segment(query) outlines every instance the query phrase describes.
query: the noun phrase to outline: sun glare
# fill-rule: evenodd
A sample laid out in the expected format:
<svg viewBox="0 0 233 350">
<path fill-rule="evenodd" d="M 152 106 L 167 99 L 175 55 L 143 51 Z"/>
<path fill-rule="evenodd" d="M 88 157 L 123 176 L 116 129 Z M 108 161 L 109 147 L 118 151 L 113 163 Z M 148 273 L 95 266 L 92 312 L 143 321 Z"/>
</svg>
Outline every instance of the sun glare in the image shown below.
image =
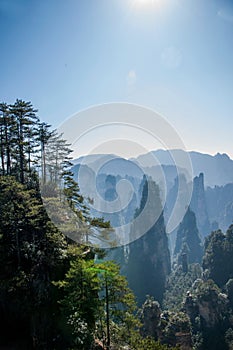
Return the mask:
<svg viewBox="0 0 233 350">
<path fill-rule="evenodd" d="M 157 5 L 155 6 L 160 6 L 162 1 L 164 0 L 132 0 L 132 5 L 135 7 L 146 7 L 153 6 Z"/>
<path fill-rule="evenodd" d="M 145 4 L 154 3 L 154 0 L 135 0 L 140 4 Z"/>
</svg>

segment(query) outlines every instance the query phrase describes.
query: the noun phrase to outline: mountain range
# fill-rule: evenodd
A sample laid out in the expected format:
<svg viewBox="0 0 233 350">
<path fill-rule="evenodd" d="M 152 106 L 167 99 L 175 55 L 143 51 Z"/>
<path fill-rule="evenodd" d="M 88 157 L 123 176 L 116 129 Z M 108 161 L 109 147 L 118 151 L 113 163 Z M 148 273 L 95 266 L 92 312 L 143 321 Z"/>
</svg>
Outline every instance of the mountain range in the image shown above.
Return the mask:
<svg viewBox="0 0 233 350">
<path fill-rule="evenodd" d="M 192 185 L 192 193 L 189 203 L 196 216 L 199 231 L 202 237 L 204 237 L 209 234 L 211 230 L 219 227 L 224 230 L 232 223 L 233 217 L 233 176 L 233 161 L 228 155 L 218 153 L 214 156 L 193 151 L 189 152 L 181 150 L 157 150 L 141 155 L 136 158 L 127 159 L 111 154 L 101 154 L 89 155 L 76 159 L 73 164 L 73 171 L 75 180 L 79 183 L 80 189 L 84 196 L 88 197 L 94 200 L 95 205 L 91 210 L 92 214 L 96 216 L 102 216 L 113 223 L 117 226 L 130 222 L 134 216 L 136 208 L 140 205 L 141 193 L 140 188 L 144 174 L 151 176 L 154 181 L 159 185 L 161 198 L 164 208 L 165 222 L 174 205 L 179 188 L 176 181 L 184 175 L 186 183 L 183 188 L 183 191 L 186 196 Z M 105 212 L 105 208 L 115 203 L 117 205 L 111 213 Z M 101 206 L 101 201 L 105 202 L 105 207 Z M 177 159 L 180 165 L 176 166 Z M 110 179 L 109 176 L 112 176 L 114 180 Z M 122 210 L 118 210 L 121 206 Z"/>
<path fill-rule="evenodd" d="M 193 170 L 193 177 L 197 176 L 201 173 L 205 173 L 205 187 L 210 186 L 211 187 L 225 185 L 229 183 L 233 183 L 233 160 L 226 154 L 217 153 L 215 156 L 193 151 L 188 152 L 183 150 L 163 150 L 159 149 L 139 156 L 135 158 L 126 159 L 113 154 L 98 154 L 83 156 L 73 161 L 74 165 L 80 164 L 89 166 L 92 169 L 98 169 L 100 173 L 112 174 L 113 175 L 141 177 L 145 170 L 150 173 L 153 173 L 153 168 L 162 165 L 166 173 L 171 173 L 170 176 L 172 178 L 176 172 L 174 169 L 176 166 L 173 158 L 181 157 L 185 154 L 187 154 L 191 162 Z M 152 156 L 155 160 L 153 165 L 151 162 Z"/>
</svg>

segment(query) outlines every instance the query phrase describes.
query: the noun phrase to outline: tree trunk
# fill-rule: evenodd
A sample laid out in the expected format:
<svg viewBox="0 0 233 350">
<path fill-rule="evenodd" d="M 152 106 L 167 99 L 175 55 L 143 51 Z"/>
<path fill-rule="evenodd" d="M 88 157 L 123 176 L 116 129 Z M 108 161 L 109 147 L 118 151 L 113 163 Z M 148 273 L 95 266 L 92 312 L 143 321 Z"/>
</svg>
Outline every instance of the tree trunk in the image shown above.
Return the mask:
<svg viewBox="0 0 233 350">
<path fill-rule="evenodd" d="M 19 122 L 19 152 L 20 170 L 20 180 L 23 185 L 24 183 L 24 155 L 23 140 L 24 142 L 23 135 L 22 117 L 22 115 Z"/>
</svg>

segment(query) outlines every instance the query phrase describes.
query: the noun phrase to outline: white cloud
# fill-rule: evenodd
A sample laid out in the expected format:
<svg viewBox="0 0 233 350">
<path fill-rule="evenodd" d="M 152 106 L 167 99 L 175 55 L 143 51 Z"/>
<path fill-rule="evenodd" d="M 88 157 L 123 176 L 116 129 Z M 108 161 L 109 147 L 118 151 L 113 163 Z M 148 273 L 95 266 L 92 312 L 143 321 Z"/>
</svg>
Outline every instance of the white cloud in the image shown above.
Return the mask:
<svg viewBox="0 0 233 350">
<path fill-rule="evenodd" d="M 233 23 L 233 14 L 224 9 L 220 9 L 217 13 L 218 16 L 222 19 L 229 22 Z"/>
<path fill-rule="evenodd" d="M 127 75 L 127 82 L 129 86 L 131 86 L 135 85 L 137 78 L 136 72 L 134 70 L 130 70 Z"/>
<path fill-rule="evenodd" d="M 171 46 L 164 49 L 161 55 L 161 60 L 162 62 L 167 68 L 174 69 L 180 66 L 180 65 L 182 61 L 182 55 L 181 51 L 177 48 L 173 46 Z"/>
</svg>

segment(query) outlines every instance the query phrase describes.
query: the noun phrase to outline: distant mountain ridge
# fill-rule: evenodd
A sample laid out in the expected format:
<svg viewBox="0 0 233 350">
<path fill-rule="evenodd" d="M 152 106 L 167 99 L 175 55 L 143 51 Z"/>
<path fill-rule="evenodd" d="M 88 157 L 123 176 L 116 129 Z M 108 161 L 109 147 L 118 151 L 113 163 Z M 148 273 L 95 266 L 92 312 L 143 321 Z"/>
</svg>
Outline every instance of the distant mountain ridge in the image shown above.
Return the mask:
<svg viewBox="0 0 233 350">
<path fill-rule="evenodd" d="M 158 159 L 161 164 L 166 165 L 171 165 L 175 166 L 174 161 L 172 158 L 172 155 L 179 156 L 183 153 L 187 153 L 190 157 L 193 169 L 193 177 L 197 176 L 201 173 L 205 173 L 205 186 L 213 187 L 216 185 L 225 185 L 233 182 L 233 161 L 226 153 L 222 154 L 218 153 L 214 156 L 194 151 L 172 150 L 158 150 L 150 152 Z M 146 165 L 148 154 L 145 154 L 131 160 L 137 163 L 141 163 Z"/>
<path fill-rule="evenodd" d="M 201 173 L 204 173 L 205 177 L 205 187 L 223 186 L 229 183 L 233 183 L 233 160 L 226 154 L 222 154 L 218 153 L 214 156 L 194 151 L 187 152 L 182 150 L 163 150 L 159 149 L 139 156 L 135 158 L 126 159 L 112 154 L 100 154 L 84 156 L 74 160 L 74 167 L 78 164 L 86 165 L 97 173 L 111 174 L 115 176 L 119 175 L 123 177 L 127 175 L 140 178 L 142 178 L 144 169 L 147 173 L 151 174 L 155 165 L 151 163 L 151 155 L 157 160 L 157 164 L 162 166 L 166 176 L 168 170 L 171 175 L 168 181 L 172 181 L 177 171 L 175 170 L 176 166 L 172 157 L 173 155 L 176 157 L 180 157 L 185 153 L 189 155 L 193 169 L 193 177 L 197 176 Z"/>
<path fill-rule="evenodd" d="M 159 185 L 160 191 L 161 199 L 164 204 L 164 216 L 166 224 L 171 216 L 177 198 L 179 185 L 183 180 L 187 185 L 182 185 L 181 194 L 183 199 L 186 195 L 191 182 L 193 186 L 192 196 L 190 199 L 190 205 L 196 216 L 198 229 L 202 237 L 206 236 L 214 229 L 220 228 L 224 230 L 233 222 L 233 160 L 225 154 L 217 154 L 214 156 L 197 152 L 188 152 L 193 169 L 192 177 L 187 181 L 182 179 L 182 174 L 185 175 L 186 169 L 176 167 L 172 155 L 176 159 L 184 155 L 185 151 L 179 150 L 167 151 L 161 150 L 153 151 L 153 155 L 149 154 L 141 155 L 136 158 L 126 159 L 115 155 L 109 154 L 89 155 L 75 160 L 73 168 L 74 178 L 79 184 L 81 192 L 85 197 L 93 199 L 95 204 L 94 207 L 99 208 L 98 204 L 101 199 L 105 202 L 106 207 L 110 206 L 112 201 L 114 201 L 119 188 L 118 185 L 124 183 L 126 187 L 121 187 L 119 199 L 123 209 L 125 203 L 130 204 L 124 209 L 119 212 L 116 210 L 110 215 L 102 209 L 98 210 L 92 209 L 91 212 L 94 216 L 103 216 L 106 220 L 110 220 L 114 227 L 130 222 L 134 216 L 135 211 L 140 202 L 141 196 L 140 185 L 142 182 L 144 172 L 152 177 L 155 182 Z M 106 185 L 106 179 L 110 175 L 115 178 L 115 187 L 112 193 L 115 193 L 115 198 L 110 192 L 106 193 L 108 189 Z M 151 162 L 153 156 L 157 162 Z M 131 200 L 127 200 L 131 195 Z"/>
</svg>

